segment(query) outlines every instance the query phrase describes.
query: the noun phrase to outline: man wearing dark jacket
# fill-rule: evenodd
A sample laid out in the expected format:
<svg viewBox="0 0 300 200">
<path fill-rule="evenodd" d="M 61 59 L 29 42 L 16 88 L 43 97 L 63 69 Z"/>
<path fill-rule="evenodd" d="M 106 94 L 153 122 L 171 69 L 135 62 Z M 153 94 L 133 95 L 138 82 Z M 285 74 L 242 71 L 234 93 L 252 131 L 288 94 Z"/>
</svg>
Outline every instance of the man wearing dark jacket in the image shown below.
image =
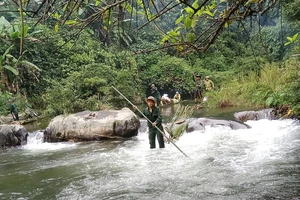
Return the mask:
<svg viewBox="0 0 300 200">
<path fill-rule="evenodd" d="M 158 90 L 156 86 L 154 85 L 156 84 L 152 84 L 151 87 L 151 95 L 155 98 L 157 106 L 161 105 L 161 95 Z"/>
<path fill-rule="evenodd" d="M 156 128 L 158 128 L 162 131 L 163 131 L 162 122 L 162 118 L 161 111 L 159 107 L 155 106 L 156 101 L 154 97 L 153 96 L 149 96 L 147 99 L 147 103 L 148 107 L 144 109 L 143 113 L 151 122 L 151 124 L 148 120 L 149 136 L 150 149 L 156 148 L 155 141 L 156 135 L 159 144 L 159 148 L 165 148 L 164 140 L 163 138 L 163 134 Z M 138 116 L 143 117 L 144 117 L 141 113 L 137 112 L 137 107 L 135 106 L 133 106 L 134 111 Z"/>
<path fill-rule="evenodd" d="M 18 111 L 16 106 L 13 102 L 12 104 L 12 100 L 9 100 L 8 102 L 10 106 L 10 112 L 12 116 L 14 121 L 19 121 Z"/>
</svg>

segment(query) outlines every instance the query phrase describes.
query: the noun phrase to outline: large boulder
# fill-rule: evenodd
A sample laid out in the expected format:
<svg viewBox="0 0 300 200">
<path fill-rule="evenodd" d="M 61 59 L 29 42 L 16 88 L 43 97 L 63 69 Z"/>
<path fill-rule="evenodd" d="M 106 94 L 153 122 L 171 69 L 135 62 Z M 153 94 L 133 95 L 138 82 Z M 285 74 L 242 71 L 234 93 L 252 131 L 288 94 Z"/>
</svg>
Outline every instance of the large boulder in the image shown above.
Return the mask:
<svg viewBox="0 0 300 200">
<path fill-rule="evenodd" d="M 13 147 L 21 145 L 25 145 L 27 142 L 28 133 L 26 129 L 23 126 L 19 125 L 0 125 L 0 147 Z"/>
<path fill-rule="evenodd" d="M 254 111 L 250 111 L 236 112 L 234 115 L 235 118 L 239 121 L 244 122 L 250 120 L 271 119 L 269 120 L 276 119 L 276 118 L 274 114 L 274 109 L 263 109 L 265 110 Z"/>
<path fill-rule="evenodd" d="M 93 112 L 89 111 L 85 111 L 70 115 L 66 116 L 61 115 L 56 117 L 52 119 L 50 123 L 44 132 L 44 142 L 56 142 L 72 140 L 86 141 L 106 139 L 121 138 L 126 138 L 138 135 L 138 130 L 140 123 L 136 116 L 131 110 L 127 108 L 123 108 L 122 110 L 109 110 Z"/>
<path fill-rule="evenodd" d="M 251 127 L 245 124 L 234 121 L 228 120 L 223 120 L 204 118 L 190 118 L 188 121 L 186 129 L 186 132 L 192 132 L 198 130 L 204 130 L 205 128 L 205 126 L 225 126 L 230 128 L 234 130 L 239 129 L 246 129 Z"/>
</svg>

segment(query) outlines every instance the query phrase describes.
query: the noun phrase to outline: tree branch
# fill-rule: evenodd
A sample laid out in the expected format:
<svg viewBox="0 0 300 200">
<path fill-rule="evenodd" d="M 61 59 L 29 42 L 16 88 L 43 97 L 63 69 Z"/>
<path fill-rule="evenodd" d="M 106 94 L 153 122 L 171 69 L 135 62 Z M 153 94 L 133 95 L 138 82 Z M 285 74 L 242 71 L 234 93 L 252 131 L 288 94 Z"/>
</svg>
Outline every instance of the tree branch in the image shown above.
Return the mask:
<svg viewBox="0 0 300 200">
<path fill-rule="evenodd" d="M 138 28 L 138 30 L 142 29 L 143 27 L 147 25 L 151 22 L 153 21 L 167 12 L 171 10 L 177 6 L 181 4 L 180 3 L 176 4 L 169 8 L 166 8 L 173 2 L 170 2 L 170 3 L 166 5 L 166 7 L 162 9 L 163 10 L 158 13 L 160 14 L 155 15 L 152 19 L 148 20 L 149 21 L 143 24 L 143 25 Z M 165 9 L 167 10 L 164 10 Z"/>
</svg>

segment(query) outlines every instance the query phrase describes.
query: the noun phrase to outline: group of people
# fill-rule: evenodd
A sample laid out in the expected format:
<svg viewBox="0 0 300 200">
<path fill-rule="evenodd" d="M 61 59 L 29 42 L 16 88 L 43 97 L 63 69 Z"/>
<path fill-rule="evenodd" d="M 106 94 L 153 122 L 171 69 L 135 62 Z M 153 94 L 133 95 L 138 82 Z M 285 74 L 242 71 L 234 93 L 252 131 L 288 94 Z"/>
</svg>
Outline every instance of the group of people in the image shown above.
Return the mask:
<svg viewBox="0 0 300 200">
<path fill-rule="evenodd" d="M 193 73 L 194 78 L 195 82 L 194 98 L 195 104 L 195 108 L 199 108 L 202 107 L 203 101 L 203 95 L 205 91 L 209 91 L 213 90 L 215 86 L 214 85 L 214 84 L 212 80 L 211 81 L 209 76 L 206 76 L 204 80 L 202 82 L 201 75 L 196 75 Z M 151 84 L 151 95 L 155 98 L 157 106 L 158 105 L 162 105 L 160 106 L 174 104 L 181 102 L 181 96 L 178 91 L 175 94 L 173 98 L 169 98 L 168 95 L 169 94 L 163 94 L 165 95 L 161 96 L 155 84 Z"/>
<path fill-rule="evenodd" d="M 160 103 L 166 101 L 169 103 L 173 103 L 177 102 L 177 103 L 181 101 L 181 95 L 177 91 L 172 100 L 166 95 L 161 96 L 155 84 L 151 84 L 151 96 L 146 99 L 147 107 L 141 113 L 137 108 L 137 106 L 133 105 L 133 109 L 136 114 L 141 117 L 146 117 L 148 122 L 149 133 L 148 137 L 149 139 L 150 149 L 156 148 L 155 138 L 157 137 L 159 148 L 165 148 L 164 139 L 164 132 L 162 124 L 162 118 L 161 111 L 158 105 L 163 105 Z M 195 78 L 195 89 L 194 93 L 195 105 L 197 107 L 202 105 L 203 97 L 203 91 L 209 91 L 214 89 L 214 83 L 209 79 L 209 75 L 205 77 L 204 81 L 201 80 L 201 76 L 193 74 Z"/>
<path fill-rule="evenodd" d="M 165 105 L 176 104 L 180 102 L 181 100 L 181 96 L 179 92 L 177 90 L 173 98 L 169 98 L 168 95 L 169 94 L 163 94 L 165 95 L 161 96 L 156 86 L 154 85 L 156 84 L 152 84 L 151 87 L 151 95 L 155 98 L 157 105 L 161 105 L 161 106 Z"/>
<path fill-rule="evenodd" d="M 181 96 L 177 90 L 173 98 L 169 98 L 168 95 L 169 94 L 165 94 L 162 96 L 160 105 L 165 105 L 176 104 L 180 102 L 181 100 Z"/>
<path fill-rule="evenodd" d="M 203 95 L 204 91 L 210 91 L 214 89 L 214 85 L 213 81 L 211 81 L 209 76 L 206 76 L 203 82 L 201 79 L 201 75 L 195 75 L 193 72 L 193 74 L 195 81 L 196 85 L 195 86 L 194 94 L 195 108 L 197 109 L 202 107 L 203 101 Z"/>
</svg>

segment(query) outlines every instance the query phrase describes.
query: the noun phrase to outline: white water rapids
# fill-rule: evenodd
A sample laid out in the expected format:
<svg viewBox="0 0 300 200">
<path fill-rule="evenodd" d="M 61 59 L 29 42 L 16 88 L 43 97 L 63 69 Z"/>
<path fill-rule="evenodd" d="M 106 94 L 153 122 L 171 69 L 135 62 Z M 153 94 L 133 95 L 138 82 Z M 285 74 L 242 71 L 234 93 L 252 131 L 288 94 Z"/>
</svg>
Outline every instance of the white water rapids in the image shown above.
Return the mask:
<svg viewBox="0 0 300 200">
<path fill-rule="evenodd" d="M 197 131 L 190 133 L 185 133 L 175 144 L 190 157 L 187 158 L 171 144 L 167 144 L 165 149 L 149 149 L 147 133 L 144 122 L 137 137 L 124 141 L 110 141 L 83 143 L 41 143 L 42 133 L 32 133 L 27 145 L 20 149 L 12 149 L 0 151 L 1 162 L 0 167 L 0 199 L 122 199 L 251 199 L 300 199 L 300 123 L 292 120 L 261 120 L 246 122 L 252 129 L 234 130 L 222 126 L 212 127 L 208 126 L 204 131 Z"/>
</svg>

